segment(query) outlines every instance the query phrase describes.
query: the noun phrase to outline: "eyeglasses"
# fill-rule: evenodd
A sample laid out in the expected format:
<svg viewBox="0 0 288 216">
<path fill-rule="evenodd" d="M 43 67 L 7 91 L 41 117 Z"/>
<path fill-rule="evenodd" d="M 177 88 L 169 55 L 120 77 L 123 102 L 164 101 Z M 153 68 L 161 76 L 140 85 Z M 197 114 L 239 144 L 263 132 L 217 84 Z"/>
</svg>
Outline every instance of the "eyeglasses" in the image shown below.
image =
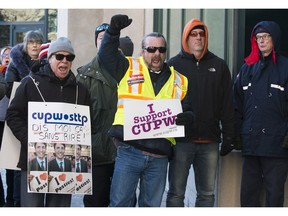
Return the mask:
<svg viewBox="0 0 288 216">
<path fill-rule="evenodd" d="M 28 43 L 30 45 L 35 45 L 33 44 L 40 45 L 43 43 L 41 41 L 35 40 L 29 40 Z"/>
<path fill-rule="evenodd" d="M 201 37 L 205 37 L 205 31 L 201 31 L 199 32 L 195 31 L 191 31 L 189 35 L 192 37 L 197 37 L 199 35 Z"/>
<path fill-rule="evenodd" d="M 158 49 L 160 53 L 165 53 L 167 49 L 165 48 L 167 47 L 155 47 L 151 46 L 151 47 L 142 48 L 145 50 L 150 53 L 155 53 Z"/>
<path fill-rule="evenodd" d="M 97 27 L 96 26 L 96 31 L 99 32 L 103 31 L 108 29 L 109 25 L 110 24 L 105 23 L 101 25 Z"/>
<path fill-rule="evenodd" d="M 67 55 L 59 54 L 55 54 L 55 56 L 56 60 L 60 61 L 64 59 L 64 57 L 65 57 L 67 61 L 72 62 L 74 59 L 75 57 L 76 56 L 71 54 Z"/>
<path fill-rule="evenodd" d="M 5 58 L 5 57 L 9 57 L 9 53 L 3 53 L 2 57 Z"/>
<path fill-rule="evenodd" d="M 256 35 L 255 38 L 256 41 L 259 42 L 263 39 L 265 41 L 266 41 L 272 36 L 268 34 L 264 34 L 264 35 L 259 36 L 261 35 Z"/>
</svg>

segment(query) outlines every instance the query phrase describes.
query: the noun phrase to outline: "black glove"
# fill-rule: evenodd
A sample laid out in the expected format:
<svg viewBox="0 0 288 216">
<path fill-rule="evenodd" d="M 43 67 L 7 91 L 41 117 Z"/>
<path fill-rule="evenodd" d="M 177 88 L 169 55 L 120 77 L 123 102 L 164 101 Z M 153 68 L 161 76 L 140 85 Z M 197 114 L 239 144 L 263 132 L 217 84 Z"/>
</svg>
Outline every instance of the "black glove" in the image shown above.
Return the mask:
<svg viewBox="0 0 288 216">
<path fill-rule="evenodd" d="M 220 154 L 221 156 L 225 156 L 231 152 L 231 151 L 235 149 L 235 147 L 233 143 L 233 140 L 230 138 L 226 138 L 228 139 L 224 139 L 221 145 Z"/>
<path fill-rule="evenodd" d="M 193 125 L 195 120 L 195 114 L 191 111 L 186 111 L 182 113 L 180 113 L 178 114 L 176 120 L 176 125 L 189 125 L 187 124 Z"/>
<path fill-rule="evenodd" d="M 115 15 L 111 18 L 110 25 L 107 30 L 110 34 L 115 35 L 120 34 L 120 30 L 128 26 L 132 23 L 132 19 L 129 19 L 127 15 L 122 15 L 118 14 L 120 15 Z"/>
<path fill-rule="evenodd" d="M 282 146 L 284 148 L 288 148 L 288 136 L 287 134 L 284 138 Z"/>
<path fill-rule="evenodd" d="M 237 150 L 242 150 L 242 140 L 240 136 L 237 136 L 234 140 L 234 149 Z"/>
</svg>

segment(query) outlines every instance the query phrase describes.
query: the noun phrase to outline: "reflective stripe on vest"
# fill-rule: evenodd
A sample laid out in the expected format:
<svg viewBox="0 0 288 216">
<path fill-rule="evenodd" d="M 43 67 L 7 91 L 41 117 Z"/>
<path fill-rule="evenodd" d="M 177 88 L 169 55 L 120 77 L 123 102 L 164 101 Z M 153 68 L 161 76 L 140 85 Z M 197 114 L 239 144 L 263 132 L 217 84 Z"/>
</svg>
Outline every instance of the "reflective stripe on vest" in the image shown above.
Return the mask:
<svg viewBox="0 0 288 216">
<path fill-rule="evenodd" d="M 129 57 L 128 59 L 130 64 L 125 76 L 127 80 L 128 85 L 125 93 L 122 93 L 121 88 L 118 92 L 118 108 L 123 108 L 123 100 L 126 99 L 151 100 L 164 97 L 159 93 L 156 98 L 155 98 L 153 86 L 150 79 L 150 75 L 147 77 L 147 73 L 149 74 L 148 68 L 144 64 L 142 57 L 136 59 Z M 188 82 L 186 77 L 182 75 L 175 71 L 173 67 L 170 67 L 171 71 L 171 77 L 174 73 L 174 77 L 172 95 L 167 96 L 163 98 L 180 99 L 181 101 L 185 97 L 187 90 Z M 142 95 L 144 85 L 146 85 L 145 87 L 150 89 L 153 93 L 153 95 L 151 91 L 149 95 Z M 120 86 L 123 79 L 122 79 L 119 86 Z M 129 76 L 126 76 L 128 72 Z"/>
<path fill-rule="evenodd" d="M 137 94 L 141 94 L 142 92 L 142 88 L 144 80 L 143 70 L 143 66 L 139 63 L 140 59 L 128 58 L 129 60 L 129 69 L 128 67 L 129 73 L 129 77 L 130 77 L 128 81 L 129 82 L 128 91 L 130 93 Z"/>
</svg>

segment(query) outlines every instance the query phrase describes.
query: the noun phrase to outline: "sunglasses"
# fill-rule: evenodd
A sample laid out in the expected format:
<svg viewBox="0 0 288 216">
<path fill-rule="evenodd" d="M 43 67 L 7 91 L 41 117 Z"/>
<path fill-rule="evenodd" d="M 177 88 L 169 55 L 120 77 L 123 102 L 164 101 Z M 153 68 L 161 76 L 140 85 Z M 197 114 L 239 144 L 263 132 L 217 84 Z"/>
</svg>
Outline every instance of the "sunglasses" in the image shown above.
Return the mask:
<svg viewBox="0 0 288 216">
<path fill-rule="evenodd" d="M 71 54 L 67 55 L 59 54 L 55 54 L 55 56 L 56 60 L 60 61 L 64 59 L 64 57 L 65 57 L 67 61 L 72 62 L 74 59 L 75 57 L 76 56 Z"/>
<path fill-rule="evenodd" d="M 109 25 L 110 24 L 105 23 L 101 25 L 97 27 L 96 26 L 96 31 L 99 32 L 103 31 L 108 29 Z"/>
<path fill-rule="evenodd" d="M 151 47 L 142 48 L 145 50 L 150 53 L 154 53 L 158 50 L 160 53 L 165 53 L 167 49 L 165 48 L 167 47 L 155 47 L 151 46 Z"/>
<path fill-rule="evenodd" d="M 196 36 L 200 35 L 200 37 L 205 37 L 205 32 L 203 31 L 199 32 L 195 31 L 191 31 L 190 34 L 191 37 L 198 37 Z"/>
</svg>

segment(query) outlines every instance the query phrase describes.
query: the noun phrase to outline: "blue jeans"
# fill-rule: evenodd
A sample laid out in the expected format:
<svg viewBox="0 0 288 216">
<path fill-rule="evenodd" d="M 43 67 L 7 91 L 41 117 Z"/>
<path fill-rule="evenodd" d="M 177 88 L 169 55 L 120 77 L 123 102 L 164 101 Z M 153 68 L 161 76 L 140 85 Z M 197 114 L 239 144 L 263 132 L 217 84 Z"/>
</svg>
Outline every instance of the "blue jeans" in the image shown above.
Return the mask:
<svg viewBox="0 0 288 216">
<path fill-rule="evenodd" d="M 124 143 L 119 142 L 112 181 L 110 196 L 110 207 L 133 207 L 135 203 L 135 194 L 139 179 L 140 179 L 140 191 L 138 201 L 138 207 L 160 207 L 161 205 L 163 194 L 165 189 L 167 172 L 168 158 L 166 157 L 162 157 L 160 158 L 151 156 L 146 154 L 142 151 Z"/>
<path fill-rule="evenodd" d="M 169 189 L 166 202 L 167 207 L 184 207 L 185 194 L 188 176 L 191 165 L 193 165 L 194 172 L 195 178 L 195 183 L 197 194 L 196 200 L 195 207 L 214 207 L 215 197 L 214 193 L 215 189 L 215 183 L 217 171 L 219 155 L 219 143 L 196 143 L 192 142 L 188 143 L 182 143 L 178 142 L 174 148 L 174 153 L 169 165 L 169 172 L 168 176 L 169 184 Z"/>
<path fill-rule="evenodd" d="M 0 207 L 3 207 L 5 203 L 4 190 L 2 179 L 1 174 L 0 172 Z"/>
</svg>

